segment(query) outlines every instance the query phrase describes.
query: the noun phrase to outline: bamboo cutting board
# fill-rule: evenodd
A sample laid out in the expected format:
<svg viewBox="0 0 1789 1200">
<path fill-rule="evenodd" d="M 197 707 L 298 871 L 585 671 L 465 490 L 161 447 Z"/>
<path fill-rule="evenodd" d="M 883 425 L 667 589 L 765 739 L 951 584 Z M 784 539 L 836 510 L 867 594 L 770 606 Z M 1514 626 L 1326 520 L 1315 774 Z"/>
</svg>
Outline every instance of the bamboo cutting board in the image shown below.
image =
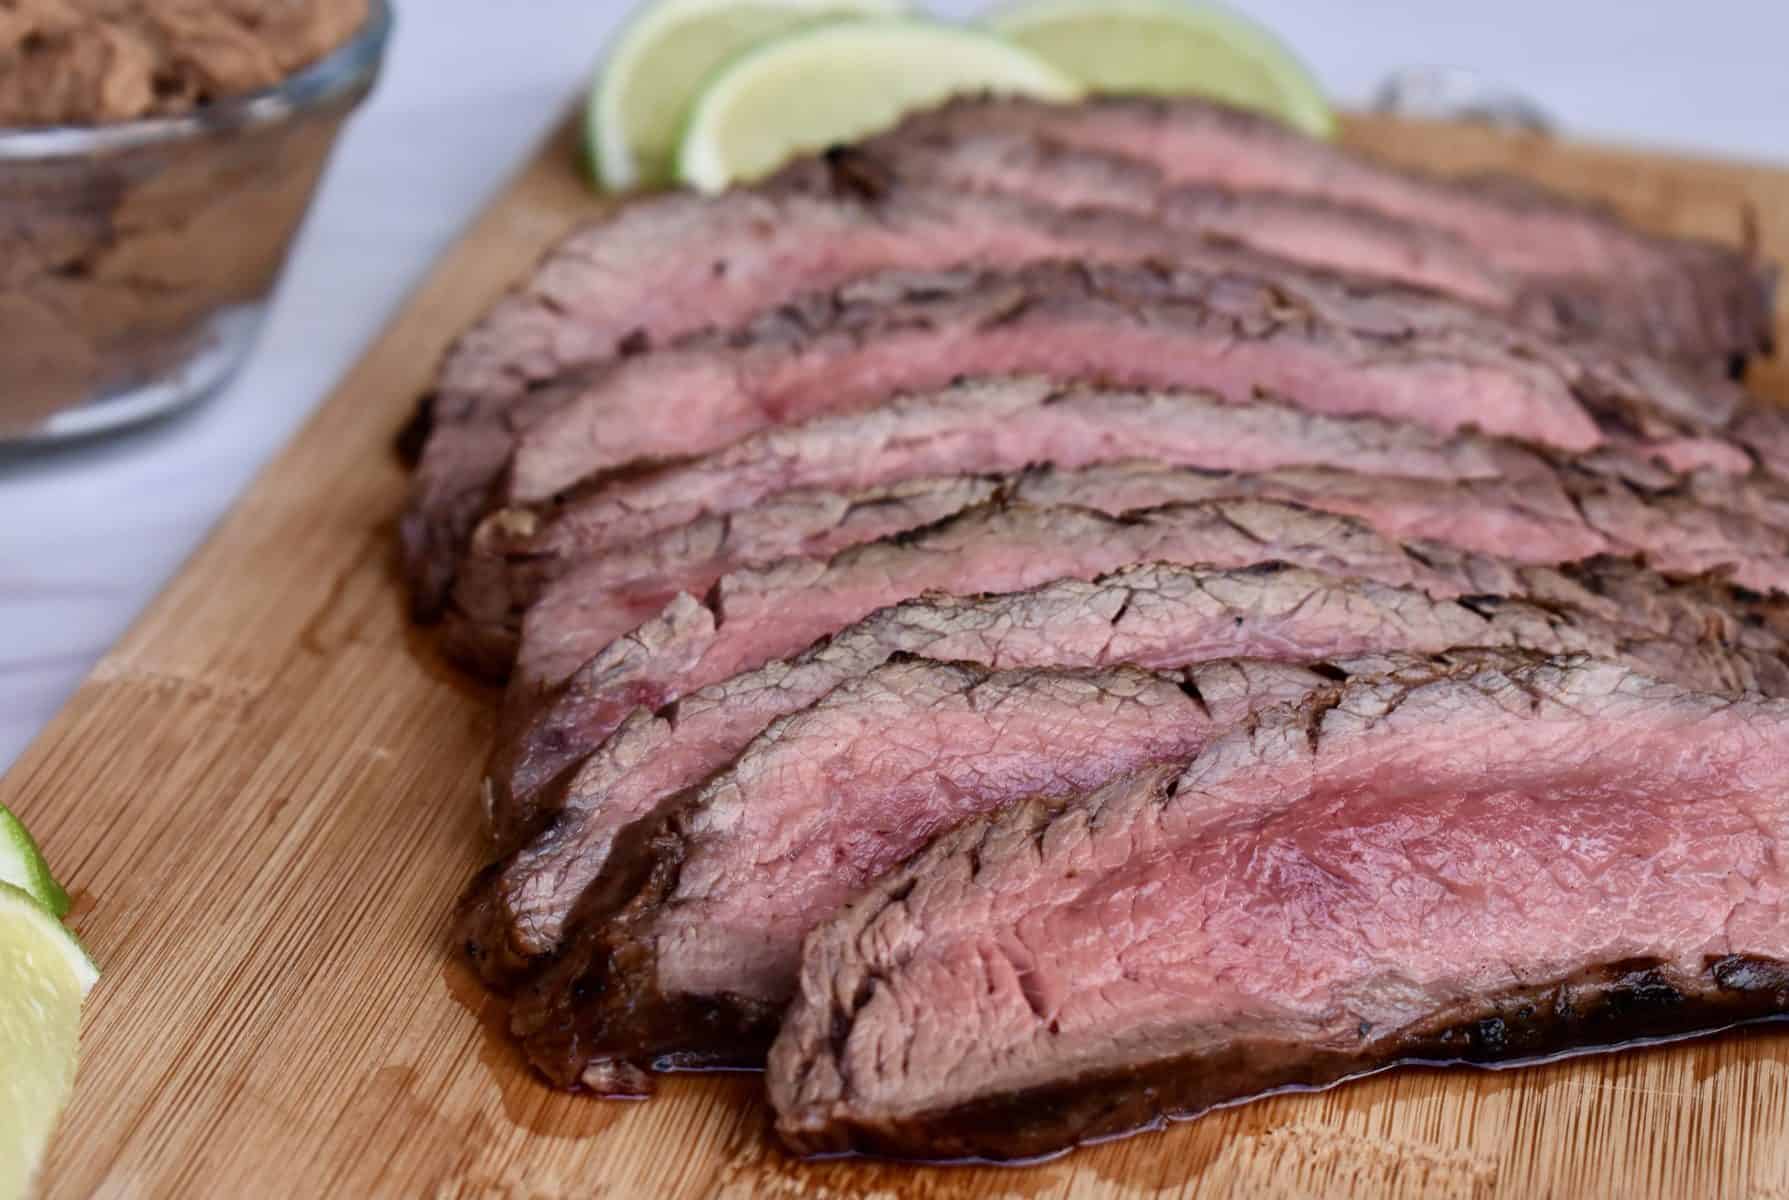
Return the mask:
<svg viewBox="0 0 1789 1200">
<path fill-rule="evenodd" d="M 394 525 L 407 482 L 388 446 L 440 352 L 557 234 L 596 211 L 564 140 L 549 147 L 452 252 L 322 410 L 0 785 L 0 800 L 23 814 L 78 895 L 74 923 L 105 971 L 88 1007 L 79 1086 L 47 1168 L 50 1196 L 608 1196 L 719 1197 L 1002 1196 L 1789 1197 L 1789 1031 L 1756 1030 L 1695 1043 L 1518 1070 L 1393 1072 L 1317 1095 L 1279 1097 L 1025 1169 L 795 1163 L 774 1149 L 753 1076 L 673 1078 L 654 1103 L 619 1104 L 554 1093 L 534 1080 L 501 1034 L 501 1011 L 446 954 L 448 909 L 480 859 L 475 787 L 491 728 L 491 697 L 464 683 L 406 623 L 391 563 Z M 1464 129 L 1354 121 L 1348 137 L 1395 158 L 1455 169 L 1505 167 L 1614 202 L 1643 223 L 1677 232 L 1757 237 L 1768 255 L 1789 261 L 1789 173 L 1597 150 Z M 1754 377 L 1763 392 L 1789 403 L 1789 369 L 1768 363 Z"/>
</svg>

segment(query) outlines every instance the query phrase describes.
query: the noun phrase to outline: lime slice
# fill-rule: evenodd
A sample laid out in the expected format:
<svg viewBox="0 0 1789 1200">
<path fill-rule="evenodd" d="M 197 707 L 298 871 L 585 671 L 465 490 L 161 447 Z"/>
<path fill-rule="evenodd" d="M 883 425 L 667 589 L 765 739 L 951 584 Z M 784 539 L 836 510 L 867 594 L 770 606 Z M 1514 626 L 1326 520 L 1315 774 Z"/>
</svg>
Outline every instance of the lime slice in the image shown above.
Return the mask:
<svg viewBox="0 0 1789 1200">
<path fill-rule="evenodd" d="M 0 883 L 0 1198 L 26 1196 L 46 1149 L 56 1121 L 72 1090 L 77 1062 L 81 1004 L 99 974 L 75 938 L 47 910 L 22 889 Z"/>
<path fill-rule="evenodd" d="M 726 62 L 754 46 L 797 28 L 845 16 L 886 16 L 905 11 L 905 0 L 656 0 L 641 7 L 615 41 L 593 88 L 587 115 L 587 135 L 592 161 L 602 184 L 614 190 L 671 183 L 678 140 L 692 102 L 704 82 Z"/>
<path fill-rule="evenodd" d="M 67 914 L 70 902 L 66 893 L 53 877 L 46 861 L 32 837 L 17 817 L 4 807 L 0 805 L 0 883 L 10 884 L 24 891 L 59 918 Z"/>
<path fill-rule="evenodd" d="M 1070 101 L 1082 90 L 1072 79 L 1028 52 L 991 35 L 914 20 L 886 19 L 838 23 L 790 35 L 745 54 L 718 73 L 695 102 L 679 155 L 679 177 L 707 192 L 765 176 L 795 153 L 855 139 L 894 125 L 906 111 L 939 103 L 954 94 L 987 91 Z"/>
<path fill-rule="evenodd" d="M 1269 32 L 1241 15 L 1220 5 L 1179 0 L 1023 0 L 989 18 L 989 28 L 1030 50 L 1095 91 L 1121 93 L 1193 94 L 1264 112 L 1309 135 L 1326 138 L 1334 135 L 1336 120 L 1318 84 L 1294 56 Z"/>
</svg>

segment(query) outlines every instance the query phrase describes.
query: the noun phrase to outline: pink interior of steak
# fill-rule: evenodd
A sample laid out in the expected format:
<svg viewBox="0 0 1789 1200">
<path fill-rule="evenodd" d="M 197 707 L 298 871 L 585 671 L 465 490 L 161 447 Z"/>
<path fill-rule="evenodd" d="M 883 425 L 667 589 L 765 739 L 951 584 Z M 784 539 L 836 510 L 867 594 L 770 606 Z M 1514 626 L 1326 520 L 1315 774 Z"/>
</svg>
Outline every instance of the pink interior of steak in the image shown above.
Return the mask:
<svg viewBox="0 0 1789 1200">
<path fill-rule="evenodd" d="M 1387 227 L 1428 231 L 1432 240 L 1456 237 L 1483 271 L 1515 275 L 1527 285 L 1512 309 L 1546 325 L 1643 347 L 1662 355 L 1722 363 L 1770 349 L 1775 273 L 1742 251 L 1696 240 L 1653 237 L 1624 224 L 1601 208 L 1504 175 L 1451 179 L 1403 171 L 1293 133 L 1270 121 L 1191 98 L 1101 98 L 1072 107 L 1019 100 L 961 101 L 908 120 L 908 136 L 965 137 L 988 133 L 1046 138 L 1078 149 L 1145 162 L 1169 181 L 1236 191 L 1246 199 L 1265 194 L 1306 200 L 1333 222 L 1339 209 L 1371 214 Z M 1373 241 L 1370 230 L 1343 236 L 1340 253 L 1357 255 Z M 1282 232 L 1280 253 L 1339 253 L 1335 248 L 1297 249 L 1296 235 Z M 1049 195 L 1047 178 L 1029 184 L 1036 194 Z M 1337 260 L 1344 269 L 1360 258 Z"/>
<path fill-rule="evenodd" d="M 635 713 L 580 766 L 565 790 L 561 815 L 551 830 L 515 855 L 495 881 L 521 950 L 543 955 L 556 945 L 574 901 L 603 870 L 618 832 L 723 768 L 774 720 L 804 708 L 898 653 L 1000 668 L 1129 664 L 1154 669 L 1180 669 L 1214 659 L 1241 657 L 1299 662 L 1373 652 L 1438 653 L 1459 645 L 1512 646 L 1544 652 L 1585 650 L 1612 655 L 1633 653 L 1647 632 L 1604 622 L 1578 610 L 1551 611 L 1511 600 L 1483 612 L 1413 591 L 1275 565 L 1229 572 L 1162 565 L 1131 568 L 1089 584 L 1064 579 L 1029 592 L 973 598 L 927 597 L 883 610 L 793 659 L 780 660 L 697 692 L 660 714 Z M 1655 637 L 1644 656 L 1675 679 L 1719 689 L 1726 681 L 1720 653 L 1711 643 L 1709 670 L 1691 647 Z"/>
<path fill-rule="evenodd" d="M 1373 418 L 1320 416 L 1275 403 L 1232 405 L 1196 394 L 1115 392 L 1024 377 L 979 381 L 853 413 L 775 428 L 712 456 L 635 481 L 621 480 L 573 502 L 536 533 L 485 549 L 483 532 L 460 576 L 464 610 L 485 621 L 508 621 L 513 600 L 532 602 L 516 674 L 525 693 L 557 683 L 631 625 L 629 597 L 655 589 L 666 600 L 680 588 L 698 593 L 718 576 L 623 572 L 652 541 L 606 555 L 601 548 L 655 533 L 691 513 L 739 512 L 781 486 L 824 484 L 858 487 L 938 473 L 1010 471 L 1038 461 L 1069 467 L 1141 457 L 1235 471 L 1318 464 L 1404 478 L 1379 482 L 1337 480 L 1333 505 L 1321 489 L 1305 485 L 1283 498 L 1356 515 L 1395 537 L 1438 539 L 1524 561 L 1567 562 L 1616 547 L 1586 525 L 1547 461 L 1512 444 L 1467 434 L 1445 435 Z M 1495 492 L 1505 502 L 1487 507 L 1458 504 L 1447 490 L 1413 480 L 1521 476 Z M 795 551 L 776 536 L 754 542 L 749 519 L 726 528 L 733 562 L 744 565 Z M 1250 481 L 1214 482 L 1198 498 L 1231 494 L 1274 495 L 1272 487 L 1249 493 Z M 483 572 L 499 576 L 490 607 L 480 613 L 473 583 Z M 1139 505 L 1110 503 L 1091 486 L 1072 501 L 1110 512 Z M 840 548 L 850 541 L 840 536 L 823 543 Z"/>
<path fill-rule="evenodd" d="M 803 971 L 770 1082 L 785 1134 L 797 1149 L 919 1148 L 962 1113 L 1005 1114 L 946 1144 L 973 1153 L 1031 1153 L 1289 1083 L 1317 1083 L 1432 1051 L 1497 1004 L 1640 961 L 1675 982 L 1679 1032 L 1715 1021 L 1713 962 L 1785 963 L 1781 707 L 1758 696 L 1789 692 L 1777 617 L 1726 581 L 1789 594 L 1789 422 L 1680 360 L 1740 365 L 1769 342 L 1771 279 L 1742 253 L 1637 232 L 1603 211 L 1511 180 L 1445 180 L 1384 166 L 1204 101 L 1100 98 L 1078 106 L 963 100 L 725 197 L 648 200 L 570 239 L 448 356 L 403 541 L 418 614 L 460 616 L 470 651 L 507 663 L 524 607 L 527 639 L 485 796 L 504 864 L 486 874 L 469 944 L 504 942 L 485 977 L 518 987 L 513 1029 L 551 1079 L 604 1090 L 668 1065 L 749 1065 Z M 1181 582 L 1272 559 L 1306 565 L 1231 573 L 1229 607 L 1175 606 L 1147 587 L 1082 582 L 1116 569 Z M 917 486 L 930 498 L 859 519 L 825 516 L 872 490 Z M 1635 568 L 1604 589 L 1602 553 L 1675 573 L 1653 596 Z M 1245 591 L 1276 574 L 1300 595 Z M 1747 1011 L 1782 1011 L 1782 984 Z"/>
<path fill-rule="evenodd" d="M 1563 563 L 1626 548 L 1587 525 L 1576 507 L 1544 478 L 1456 483 L 1321 471 L 1250 474 L 1186 471 L 1138 465 L 1136 469 L 1078 471 L 1013 478 L 1007 486 L 1014 499 L 1046 505 L 1074 505 L 1112 514 L 1169 504 L 1232 499 L 1279 501 L 1355 517 L 1392 539 L 1436 542 L 1508 558 L 1511 562 Z M 646 598 L 655 592 L 668 601 L 674 590 L 645 581 L 616 595 L 600 579 L 602 558 L 547 585 L 527 615 L 515 676 L 525 687 L 558 685 L 638 621 Z"/>
<path fill-rule="evenodd" d="M 737 190 L 713 199 L 677 194 L 630 206 L 558 245 L 522 290 L 506 299 L 457 347 L 444 370 L 440 386 L 451 392 L 517 391 L 525 381 L 550 378 L 568 369 L 608 358 L 636 331 L 661 343 L 687 331 L 735 325 L 800 291 L 891 268 L 930 269 L 976 261 L 1018 262 L 1076 251 L 1071 244 L 995 205 L 944 210 L 935 195 L 881 222 L 862 203 L 787 189 L 763 194 Z"/>
<path fill-rule="evenodd" d="M 941 842 L 814 939 L 802 995 L 773 1060 L 772 1092 L 782 1112 L 888 1122 L 972 1100 L 1181 1057 L 1189 1080 L 1229 1045 L 1252 1038 L 1315 1053 L 1373 1048 L 1394 1059 L 1399 1038 L 1480 998 L 1569 977 L 1593 965 L 1650 960 L 1693 979 L 1717 956 L 1789 957 L 1780 843 L 1789 826 L 1778 781 L 1789 764 L 1780 704 L 1692 696 L 1607 665 L 1546 666 L 1408 688 L 1387 682 L 1346 688 L 1330 708 L 1287 712 L 1222 736 L 1181 777 L 1113 787 L 1053 819 L 1020 810 Z M 868 985 L 842 1026 L 831 1025 L 830 995 L 849 996 L 852 978 Z M 1251 1076 L 1200 1081 L 1208 1096 L 1246 1096 Z"/>
<path fill-rule="evenodd" d="M 1429 396 L 1426 423 L 1438 429 L 1526 427 L 1535 438 L 1578 446 L 1586 429 L 1605 427 L 1616 443 L 1641 455 L 1746 471 L 1751 452 L 1722 433 L 1744 406 L 1734 389 L 1594 344 L 1554 342 L 1502 319 L 1434 296 L 1301 273 L 1239 252 L 1202 248 L 1189 266 L 1036 263 L 1006 270 L 882 274 L 802 297 L 736 330 L 687 338 L 667 353 L 632 358 L 525 394 L 499 419 L 465 414 L 439 431 L 424 454 L 412 507 L 402 524 L 418 611 L 434 612 L 455 572 L 451 559 L 493 497 L 501 459 L 517 440 L 508 498 L 528 504 L 622 466 L 638 470 L 634 454 L 675 456 L 689 449 L 664 428 L 665 396 L 678 396 L 681 408 L 756 428 L 819 411 L 846 411 L 882 400 L 890 390 L 1000 366 L 977 359 L 1033 332 L 1048 341 L 1055 326 L 1149 330 L 1160 341 L 1178 333 L 1200 353 L 1148 363 L 1172 382 L 1196 385 L 1209 373 L 1212 347 L 1232 343 L 1282 367 L 1281 384 L 1302 383 L 1292 398 L 1319 412 L 1337 407 L 1300 360 L 1309 359 L 1359 387 L 1342 407 L 1400 415 L 1422 401 L 1424 371 L 1474 380 L 1469 418 L 1445 397 Z M 944 356 L 879 372 L 867 358 L 905 338 Z M 831 363 L 863 394 L 809 392 Z M 1093 360 L 1073 368 L 1125 379 L 1139 372 L 1138 363 Z M 1046 345 L 1023 351 L 1048 370 L 1062 357 Z M 743 431 L 723 425 L 707 433 L 721 442 Z M 1232 389 L 1226 397 L 1237 402 L 1255 394 Z M 457 407 L 443 396 L 436 412 Z"/>
<path fill-rule="evenodd" d="M 1362 364 L 1347 361 L 1346 353 L 1296 336 L 1267 342 L 1224 328 L 1229 322 L 1164 328 L 1102 313 L 1056 315 L 1034 310 L 997 327 L 910 330 L 849 347 L 818 346 L 772 363 L 773 374 L 757 378 L 749 365 L 704 352 L 668 352 L 626 362 L 594 389 L 523 436 L 511 465 L 510 496 L 521 503 L 543 500 L 606 467 L 708 451 L 777 424 L 872 403 L 898 391 L 937 388 L 962 375 L 1040 374 L 1142 387 L 1208 388 L 1234 403 L 1247 402 L 1265 389 L 1307 410 L 1335 415 L 1367 414 L 1405 420 L 1445 431 L 1471 426 L 1568 450 L 1587 450 L 1602 443 L 1595 424 L 1558 378 L 1520 363 L 1482 363 L 1467 357 L 1409 355 Z"/>
<path fill-rule="evenodd" d="M 705 518 L 599 554 L 567 569 L 530 600 L 530 634 L 517 675 L 518 690 L 530 697 L 535 688 L 557 685 L 604 646 L 659 613 L 680 592 L 701 596 L 725 573 L 793 556 L 826 558 L 843 549 L 936 522 L 993 497 L 999 480 L 955 476 L 903 479 L 885 487 L 845 493 L 804 489 L 778 495 L 743 511 Z M 508 621 L 513 615 L 507 606 L 483 619 Z M 507 603 L 518 590 L 506 580 L 501 597 Z"/>
<path fill-rule="evenodd" d="M 1170 184 L 1160 168 L 1142 159 L 1096 149 L 1088 142 L 1072 147 L 1041 132 L 964 131 L 956 134 L 933 126 L 949 123 L 948 113 L 918 119 L 847 154 L 850 166 L 956 188 L 1028 197 L 1059 209 L 1110 208 L 1149 218 L 1204 236 L 1220 236 L 1283 259 L 1426 287 L 1501 309 L 1518 302 L 1520 286 L 1457 237 L 1434 227 L 1390 219 L 1374 211 L 1313 196 L 1261 190 L 1244 193 L 1202 182 Z"/>
<path fill-rule="evenodd" d="M 1073 145 L 1121 155 L 1152 164 L 1172 181 L 1215 184 L 1244 193 L 1256 191 L 1320 196 L 1418 225 L 1449 231 L 1462 237 L 1491 263 L 1532 273 L 1616 277 L 1657 272 L 1670 265 L 1672 246 L 1694 253 L 1693 243 L 1666 243 L 1634 233 L 1592 206 L 1577 204 L 1536 187 L 1523 189 L 1511 181 L 1453 181 L 1403 172 L 1298 135 L 1270 122 L 1193 100 L 1132 101 L 1118 100 L 1071 106 L 1046 106 L 1023 102 L 985 104 L 982 118 L 970 117 L 963 124 L 1032 129 Z"/>
<path fill-rule="evenodd" d="M 707 514 L 741 511 L 777 493 L 808 487 L 863 488 L 928 475 L 993 473 L 1045 462 L 1066 468 L 1136 458 L 1240 472 L 1319 464 L 1417 478 L 1456 479 L 1545 473 L 1544 463 L 1517 446 L 1468 434 L 1440 435 L 1412 425 L 1369 418 L 1320 416 L 1270 400 L 1240 406 L 1198 392 L 1138 392 L 1101 389 L 1060 379 L 1020 377 L 969 380 L 938 392 L 902 395 L 866 410 L 777 426 L 707 456 L 640 477 L 615 480 L 573 500 L 520 549 L 528 555 L 587 554 L 635 540 Z"/>
<path fill-rule="evenodd" d="M 920 534 L 849 549 L 828 562 L 795 559 L 725 577 L 705 605 L 681 596 L 662 615 L 596 654 L 529 718 L 519 736 L 530 748 L 521 752 L 535 781 L 550 778 L 615 729 L 635 706 L 651 708 L 760 664 L 789 655 L 883 606 L 926 592 L 1013 591 L 1061 578 L 1090 578 L 1135 562 L 1155 561 L 1240 566 L 1275 559 L 1419 587 L 1441 596 L 1508 590 L 1514 585 L 1503 565 L 1438 546 L 1412 553 L 1353 520 L 1268 501 L 1218 501 L 1113 517 L 1076 509 L 1042 510 L 1014 502 L 978 507 Z"/>
<path fill-rule="evenodd" d="M 1090 786 L 1122 772 L 1189 753 L 1203 743 L 1213 718 L 1199 700 L 1170 681 L 1128 671 L 987 676 L 924 662 L 894 663 L 846 686 L 803 718 L 775 727 L 725 775 L 711 784 L 685 826 L 693 848 L 679 872 L 677 891 L 654 924 L 661 988 L 668 992 L 785 995 L 802 934 L 860 887 L 899 863 L 933 834 L 1036 788 L 1065 795 L 1075 778 Z M 1311 687 L 1316 678 L 1303 671 L 1263 669 L 1264 687 L 1241 689 L 1250 697 Z"/>
</svg>

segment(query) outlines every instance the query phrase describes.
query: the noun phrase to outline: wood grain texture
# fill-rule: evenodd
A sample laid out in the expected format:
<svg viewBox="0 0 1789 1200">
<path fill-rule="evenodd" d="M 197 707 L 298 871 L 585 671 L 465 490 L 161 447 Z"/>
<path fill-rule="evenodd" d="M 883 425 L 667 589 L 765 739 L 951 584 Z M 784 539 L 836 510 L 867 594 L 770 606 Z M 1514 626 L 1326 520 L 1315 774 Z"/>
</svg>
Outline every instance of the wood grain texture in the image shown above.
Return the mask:
<svg viewBox="0 0 1789 1200">
<path fill-rule="evenodd" d="M 481 856 L 473 790 L 490 731 L 490 697 L 463 683 L 406 623 L 391 564 L 393 526 L 406 482 L 388 444 L 443 347 L 557 234 L 595 211 L 563 142 L 551 146 L 455 249 L 334 396 L 0 785 L 0 800 L 22 812 L 78 895 L 74 923 L 105 970 L 88 1008 L 78 1091 L 47 1168 L 50 1196 L 855 1197 L 1093 1196 L 1582 1197 L 1789 1196 L 1789 1032 L 1757 1032 L 1514 1071 L 1393 1072 L 1317 1095 L 1279 1097 L 1027 1169 L 921 1169 L 860 1163 L 796 1164 L 773 1148 L 754 1077 L 674 1078 L 652 1104 L 613 1104 L 555 1093 L 534 1081 L 500 1033 L 500 1011 L 446 954 L 448 908 Z M 1400 159 L 1449 168 L 1504 167 L 1611 201 L 1649 226 L 1735 238 L 1750 226 L 1768 254 L 1789 259 L 1789 173 L 1658 158 L 1450 128 L 1353 121 L 1348 137 Z M 1789 401 L 1789 370 L 1767 363 L 1755 376 L 1762 391 Z"/>
</svg>

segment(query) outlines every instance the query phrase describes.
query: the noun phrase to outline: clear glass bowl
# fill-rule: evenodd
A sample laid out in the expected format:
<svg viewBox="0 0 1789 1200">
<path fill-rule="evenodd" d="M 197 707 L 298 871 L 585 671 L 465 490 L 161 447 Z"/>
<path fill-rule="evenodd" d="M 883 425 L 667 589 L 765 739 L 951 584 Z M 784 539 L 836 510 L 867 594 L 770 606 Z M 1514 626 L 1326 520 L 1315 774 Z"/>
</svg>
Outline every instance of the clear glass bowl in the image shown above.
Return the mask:
<svg viewBox="0 0 1789 1200">
<path fill-rule="evenodd" d="M 388 0 L 373 0 L 367 25 L 342 47 L 269 90 L 204 106 L 188 114 L 94 126 L 0 131 L 0 444 L 39 444 L 114 430 L 196 403 L 227 383 L 252 347 L 290 247 L 342 126 L 376 81 L 393 22 Z"/>
</svg>

